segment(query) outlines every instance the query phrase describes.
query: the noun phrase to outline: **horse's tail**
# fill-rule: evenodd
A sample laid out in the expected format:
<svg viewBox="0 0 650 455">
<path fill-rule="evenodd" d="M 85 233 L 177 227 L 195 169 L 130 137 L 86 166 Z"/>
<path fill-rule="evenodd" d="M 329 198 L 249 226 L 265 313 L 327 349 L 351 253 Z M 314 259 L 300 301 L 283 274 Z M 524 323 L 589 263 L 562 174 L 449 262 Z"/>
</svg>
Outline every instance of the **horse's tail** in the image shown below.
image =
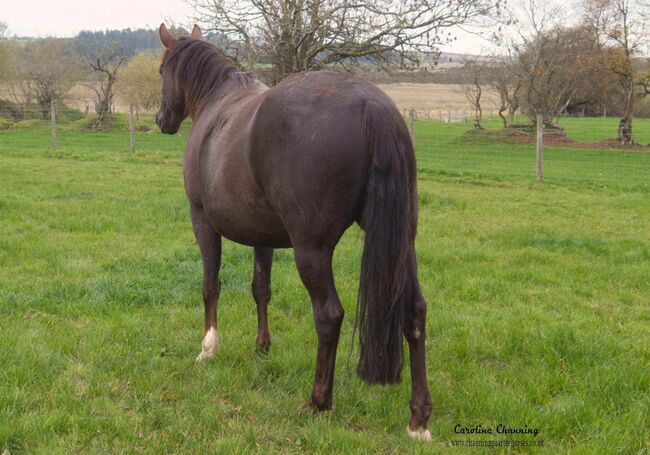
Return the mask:
<svg viewBox="0 0 650 455">
<path fill-rule="evenodd" d="M 402 343 L 405 302 L 414 297 L 416 277 L 414 250 L 413 244 L 417 227 L 417 202 L 415 157 L 411 137 L 403 119 L 395 107 L 387 101 L 382 100 L 375 102 L 366 102 L 363 118 L 363 127 L 369 149 L 370 164 L 364 204 L 359 225 L 365 230 L 365 238 L 358 299 L 358 317 L 360 356 L 357 371 L 360 378 L 370 383 L 396 383 L 400 381 L 403 360 Z"/>
</svg>

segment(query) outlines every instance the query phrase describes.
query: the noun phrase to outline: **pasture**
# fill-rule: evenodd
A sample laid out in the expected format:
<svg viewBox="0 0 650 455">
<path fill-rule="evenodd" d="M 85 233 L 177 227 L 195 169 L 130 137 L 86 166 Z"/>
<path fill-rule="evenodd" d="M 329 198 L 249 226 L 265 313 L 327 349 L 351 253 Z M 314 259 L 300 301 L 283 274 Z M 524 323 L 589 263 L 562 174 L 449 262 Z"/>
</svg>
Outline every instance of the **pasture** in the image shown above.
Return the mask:
<svg viewBox="0 0 650 455">
<path fill-rule="evenodd" d="M 502 439 L 502 435 L 458 435 L 454 427 L 534 426 L 540 433 L 512 438 L 543 443 L 543 447 L 512 449 L 513 453 L 645 453 L 650 450 L 650 213 L 650 155 L 644 153 L 549 147 L 546 151 L 546 183 L 534 183 L 534 147 L 517 143 L 482 140 L 466 133 L 472 124 L 418 123 L 416 128 L 421 218 L 417 246 L 420 279 L 428 305 L 427 370 L 434 406 L 430 424 L 433 442 L 427 445 L 406 437 L 411 378 L 405 367 L 403 384 L 391 387 L 367 386 L 355 377 L 356 352 L 347 363 L 355 311 L 362 238 L 359 228 L 351 227 L 335 252 L 335 278 L 346 313 L 338 353 L 333 412 L 319 415 L 297 413 L 311 387 L 316 344 L 309 299 L 295 269 L 291 250 L 276 250 L 269 315 L 273 345 L 267 355 L 255 354 L 256 312 L 250 289 L 253 250 L 225 240 L 218 314 L 221 348 L 214 362 L 195 364 L 203 332 L 200 256 L 192 234 L 182 183 L 181 155 L 188 127 L 172 138 L 156 133 L 138 133 L 138 152 L 130 154 L 127 132 L 87 133 L 60 129 L 57 152 L 50 152 L 48 123 L 23 130 L 0 131 L 0 453 L 269 453 L 480 453 L 480 448 L 455 446 L 453 440 Z M 566 119 L 568 136 L 593 141 L 614 136 L 616 119 Z M 635 121 L 640 142 L 650 142 L 650 121 Z"/>
</svg>

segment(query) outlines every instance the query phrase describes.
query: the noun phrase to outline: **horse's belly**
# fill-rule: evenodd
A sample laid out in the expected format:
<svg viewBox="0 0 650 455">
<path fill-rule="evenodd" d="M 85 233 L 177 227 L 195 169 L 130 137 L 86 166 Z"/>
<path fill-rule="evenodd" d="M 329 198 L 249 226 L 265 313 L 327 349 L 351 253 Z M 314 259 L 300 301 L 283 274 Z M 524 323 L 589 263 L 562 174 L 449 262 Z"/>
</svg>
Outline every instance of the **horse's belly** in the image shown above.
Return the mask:
<svg viewBox="0 0 650 455">
<path fill-rule="evenodd" d="M 291 247 L 291 241 L 287 232 L 282 223 L 269 207 L 259 201 L 252 203 L 245 200 L 238 200 L 226 197 L 222 197 L 212 201 L 208 201 L 204 208 L 215 230 L 224 237 L 237 243 L 254 246 L 280 248 Z"/>
</svg>

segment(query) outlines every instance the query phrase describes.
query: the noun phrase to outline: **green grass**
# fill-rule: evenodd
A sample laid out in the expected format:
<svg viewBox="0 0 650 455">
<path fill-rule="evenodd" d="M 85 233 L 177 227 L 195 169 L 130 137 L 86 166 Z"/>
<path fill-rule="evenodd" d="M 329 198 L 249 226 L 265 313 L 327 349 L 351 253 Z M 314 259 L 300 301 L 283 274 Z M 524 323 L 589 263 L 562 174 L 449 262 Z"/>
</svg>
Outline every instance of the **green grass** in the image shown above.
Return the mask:
<svg viewBox="0 0 650 455">
<path fill-rule="evenodd" d="M 559 123 L 565 130 L 568 136 L 574 139 L 584 141 L 597 141 L 609 139 L 615 139 L 617 135 L 619 118 L 614 117 L 600 118 L 588 118 L 588 119 L 572 117 L 561 118 Z M 644 118 L 638 118 L 633 120 L 633 133 L 638 143 L 645 145 L 650 144 L 650 119 Z"/>
<path fill-rule="evenodd" d="M 536 153 L 534 144 L 521 144 L 514 141 L 504 141 L 496 134 L 500 127 L 500 121 L 494 117 L 484 122 L 489 134 L 471 132 L 471 123 L 456 123 L 448 125 L 437 122 L 421 122 L 416 124 L 416 141 L 419 154 L 419 166 L 424 172 L 458 176 L 464 176 L 521 182 L 529 182 L 536 172 Z M 569 147 L 544 147 L 544 179 L 546 183 L 580 188 L 589 187 L 622 191 L 634 190 L 650 192 L 650 153 L 633 148 L 628 151 L 614 150 L 597 150 Z M 571 139 L 593 141 L 616 137 L 617 119 L 586 119 L 568 118 L 562 120 L 561 124 L 566 127 L 566 134 Z M 635 119 L 637 138 L 650 140 L 650 119 Z"/>
<path fill-rule="evenodd" d="M 60 130 L 58 152 L 50 152 L 47 125 L 27 131 L 0 131 L 0 451 L 11 453 L 269 453 L 481 453 L 481 449 L 451 447 L 451 441 L 475 439 L 454 434 L 454 425 L 506 425 L 538 427 L 545 446 L 539 453 L 646 453 L 650 448 L 648 433 L 650 426 L 650 226 L 649 169 L 636 153 L 571 149 L 547 149 L 547 184 L 534 184 L 534 153 L 529 146 L 496 143 L 467 144 L 467 125 L 417 124 L 420 203 L 420 223 L 417 247 L 423 291 L 428 301 L 428 377 L 434 404 L 430 427 L 434 441 L 427 445 L 408 440 L 404 430 L 409 417 L 410 375 L 397 387 L 371 387 L 361 383 L 345 360 L 350 345 L 362 242 L 359 230 L 350 228 L 336 252 L 334 276 L 346 311 L 335 384 L 335 411 L 320 416 L 298 414 L 297 409 L 308 396 L 313 376 L 316 342 L 309 301 L 295 269 L 291 250 L 276 251 L 269 322 L 274 343 L 268 356 L 255 355 L 256 314 L 250 290 L 252 250 L 225 241 L 221 279 L 224 286 L 219 304 L 220 351 L 214 362 L 195 364 L 202 335 L 201 264 L 191 230 L 182 185 L 181 155 L 188 129 L 173 137 L 152 133 L 137 134 L 138 152 L 130 155 L 128 134 L 123 130 L 97 134 Z"/>
</svg>

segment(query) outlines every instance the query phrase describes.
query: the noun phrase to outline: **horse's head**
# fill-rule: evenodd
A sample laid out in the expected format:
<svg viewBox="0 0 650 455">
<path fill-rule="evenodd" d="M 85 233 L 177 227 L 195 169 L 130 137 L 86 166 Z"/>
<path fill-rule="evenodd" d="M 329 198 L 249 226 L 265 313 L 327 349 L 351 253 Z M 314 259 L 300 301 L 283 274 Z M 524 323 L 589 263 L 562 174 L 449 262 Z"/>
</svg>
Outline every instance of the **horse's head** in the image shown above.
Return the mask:
<svg viewBox="0 0 650 455">
<path fill-rule="evenodd" d="M 160 39 L 165 49 L 160 68 L 160 72 L 162 79 L 162 97 L 160 109 L 156 115 L 156 122 L 162 132 L 168 134 L 175 134 L 178 130 L 182 121 L 188 116 L 188 110 L 186 104 L 186 97 L 181 83 L 177 79 L 177 72 L 174 63 L 169 61 L 179 41 L 167 28 L 164 24 L 161 24 L 159 31 Z M 198 26 L 194 25 L 191 36 L 198 39 L 202 39 L 202 33 Z"/>
</svg>

